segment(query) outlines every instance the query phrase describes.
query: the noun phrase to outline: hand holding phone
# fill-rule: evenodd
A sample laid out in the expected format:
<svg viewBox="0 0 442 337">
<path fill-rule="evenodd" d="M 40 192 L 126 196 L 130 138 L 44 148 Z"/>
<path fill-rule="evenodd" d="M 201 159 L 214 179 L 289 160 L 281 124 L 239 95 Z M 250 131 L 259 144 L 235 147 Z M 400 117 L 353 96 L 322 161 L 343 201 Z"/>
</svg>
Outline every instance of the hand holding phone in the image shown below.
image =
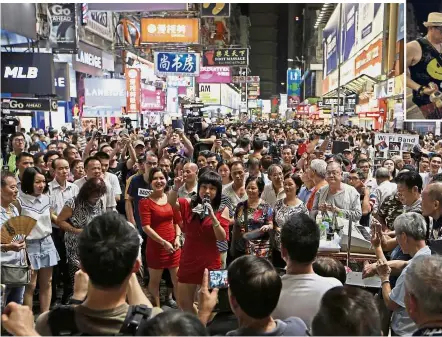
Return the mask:
<svg viewBox="0 0 442 337">
<path fill-rule="evenodd" d="M 227 288 L 228 286 L 227 271 L 228 270 L 225 269 L 221 270 L 213 270 L 209 271 L 209 289 L 213 289 L 216 288 L 220 289 Z"/>
</svg>

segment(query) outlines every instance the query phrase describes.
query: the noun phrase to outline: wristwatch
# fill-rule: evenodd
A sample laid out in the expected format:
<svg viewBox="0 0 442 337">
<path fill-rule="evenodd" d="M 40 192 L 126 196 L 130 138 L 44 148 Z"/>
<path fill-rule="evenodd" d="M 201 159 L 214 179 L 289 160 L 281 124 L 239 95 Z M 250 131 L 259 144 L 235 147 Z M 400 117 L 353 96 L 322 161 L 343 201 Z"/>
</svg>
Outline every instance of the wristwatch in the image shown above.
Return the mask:
<svg viewBox="0 0 442 337">
<path fill-rule="evenodd" d="M 429 87 L 422 85 L 421 85 L 418 90 L 418 93 L 421 97 L 424 93 L 423 91 Z"/>
</svg>

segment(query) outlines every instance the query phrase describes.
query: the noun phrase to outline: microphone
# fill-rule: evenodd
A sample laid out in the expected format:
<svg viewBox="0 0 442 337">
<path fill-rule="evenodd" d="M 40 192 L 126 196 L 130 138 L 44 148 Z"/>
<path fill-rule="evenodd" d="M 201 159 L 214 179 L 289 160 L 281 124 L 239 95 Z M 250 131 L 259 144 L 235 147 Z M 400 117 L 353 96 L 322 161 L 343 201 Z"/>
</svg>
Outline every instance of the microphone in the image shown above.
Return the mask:
<svg viewBox="0 0 442 337">
<path fill-rule="evenodd" d="M 205 195 L 202 201 L 203 203 L 204 216 L 208 216 L 209 214 L 209 210 L 207 206 L 207 204 L 211 203 L 210 202 L 210 198 L 209 195 Z"/>
</svg>

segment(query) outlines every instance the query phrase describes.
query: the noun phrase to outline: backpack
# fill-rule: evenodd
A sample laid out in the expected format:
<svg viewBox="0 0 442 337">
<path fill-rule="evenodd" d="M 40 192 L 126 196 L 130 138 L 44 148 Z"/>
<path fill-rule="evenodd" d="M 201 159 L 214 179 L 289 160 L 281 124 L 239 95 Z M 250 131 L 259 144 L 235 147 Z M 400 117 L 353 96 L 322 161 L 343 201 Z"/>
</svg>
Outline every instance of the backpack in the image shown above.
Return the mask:
<svg viewBox="0 0 442 337">
<path fill-rule="evenodd" d="M 48 317 L 48 324 L 51 330 L 51 333 L 55 336 L 89 336 L 80 331 L 76 323 L 75 310 L 75 305 L 59 305 L 49 312 Z M 143 320 L 148 320 L 151 316 L 152 310 L 145 305 L 137 305 L 133 306 L 130 306 L 122 326 L 118 334 L 114 336 L 135 336 L 138 328 Z"/>
</svg>

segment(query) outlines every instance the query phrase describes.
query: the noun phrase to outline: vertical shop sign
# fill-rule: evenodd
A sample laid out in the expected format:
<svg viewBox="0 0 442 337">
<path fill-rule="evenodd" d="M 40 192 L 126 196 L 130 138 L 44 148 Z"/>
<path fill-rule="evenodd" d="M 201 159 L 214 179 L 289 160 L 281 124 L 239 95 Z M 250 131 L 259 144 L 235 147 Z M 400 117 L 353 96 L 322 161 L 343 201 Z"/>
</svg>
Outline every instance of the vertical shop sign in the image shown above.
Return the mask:
<svg viewBox="0 0 442 337">
<path fill-rule="evenodd" d="M 141 78 L 141 74 L 140 69 L 132 68 L 126 68 L 126 72 L 125 74 L 126 78 L 127 100 L 126 105 L 126 109 L 128 113 L 136 113 L 140 112 L 141 108 Z"/>
<path fill-rule="evenodd" d="M 77 39 L 76 16 L 76 8 L 77 4 L 73 3 L 57 3 L 48 5 L 48 20 L 50 31 L 49 40 L 49 44 L 52 49 L 53 53 L 66 54 L 77 54 Z"/>
</svg>

